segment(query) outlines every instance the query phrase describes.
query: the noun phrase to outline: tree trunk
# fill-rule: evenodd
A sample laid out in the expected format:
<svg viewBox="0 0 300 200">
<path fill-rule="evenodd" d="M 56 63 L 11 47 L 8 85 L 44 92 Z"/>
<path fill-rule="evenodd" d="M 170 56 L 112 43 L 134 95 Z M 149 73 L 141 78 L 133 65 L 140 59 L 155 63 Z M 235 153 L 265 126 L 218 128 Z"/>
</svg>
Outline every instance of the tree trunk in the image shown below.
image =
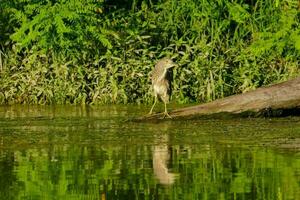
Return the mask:
<svg viewBox="0 0 300 200">
<path fill-rule="evenodd" d="M 294 79 L 277 84 L 266 87 L 259 88 L 253 91 L 241 94 L 235 95 L 220 99 L 211 102 L 189 107 L 179 109 L 172 111 L 169 113 L 172 118 L 197 118 L 197 117 L 223 113 L 232 114 L 242 114 L 255 116 L 264 115 L 274 115 L 279 116 L 293 114 L 299 114 L 300 106 L 300 77 Z M 162 118 L 163 114 L 159 113 L 149 116 L 144 116 L 137 119 L 137 121 L 141 121 Z"/>
</svg>

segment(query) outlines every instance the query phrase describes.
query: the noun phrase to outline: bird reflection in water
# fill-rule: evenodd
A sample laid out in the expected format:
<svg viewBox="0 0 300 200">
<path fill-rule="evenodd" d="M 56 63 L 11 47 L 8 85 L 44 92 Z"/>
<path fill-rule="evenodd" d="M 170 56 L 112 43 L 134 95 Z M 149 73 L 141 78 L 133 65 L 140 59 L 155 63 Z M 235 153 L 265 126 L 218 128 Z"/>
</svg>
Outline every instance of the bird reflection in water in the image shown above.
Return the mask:
<svg viewBox="0 0 300 200">
<path fill-rule="evenodd" d="M 159 183 L 165 185 L 169 185 L 173 184 L 178 175 L 174 173 L 170 173 L 168 168 L 167 165 L 170 158 L 170 154 L 169 154 L 167 142 L 168 142 L 168 136 L 166 135 L 164 135 L 162 140 L 159 141 L 163 143 L 154 147 L 153 158 L 153 168 L 155 177 L 159 180 Z"/>
</svg>

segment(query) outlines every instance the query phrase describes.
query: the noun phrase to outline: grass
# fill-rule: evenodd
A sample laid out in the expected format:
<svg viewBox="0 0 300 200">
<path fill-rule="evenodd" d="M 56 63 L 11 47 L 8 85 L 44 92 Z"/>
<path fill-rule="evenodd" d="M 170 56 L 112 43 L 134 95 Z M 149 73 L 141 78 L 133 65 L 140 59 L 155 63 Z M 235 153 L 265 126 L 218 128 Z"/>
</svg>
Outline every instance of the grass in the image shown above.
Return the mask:
<svg viewBox="0 0 300 200">
<path fill-rule="evenodd" d="M 47 0 L 38 7 L 34 1 L 12 5 L 7 1 L 1 12 L 0 22 L 1 34 L 0 51 L 0 104 L 22 103 L 27 104 L 70 104 L 149 103 L 153 101 L 149 75 L 157 60 L 165 56 L 170 57 L 181 66 L 173 71 L 173 101 L 178 103 L 205 102 L 238 93 L 246 92 L 262 86 L 286 80 L 299 75 L 300 38 L 298 1 L 294 0 L 277 1 L 271 0 L 245 1 L 247 0 L 234 1 L 224 0 L 212 1 L 181 0 L 183 1 L 166 0 L 162 1 L 133 1 L 130 7 L 124 8 L 119 4 L 112 1 L 97 3 L 89 0 L 90 9 L 78 10 L 60 0 L 55 8 Z M 68 13 L 67 17 L 59 19 L 52 19 L 51 12 L 56 13 L 59 8 L 61 14 Z M 48 19 L 48 24 L 38 23 Z M 13 10 L 20 6 L 18 11 Z M 45 14 L 46 9 L 49 13 Z"/>
</svg>

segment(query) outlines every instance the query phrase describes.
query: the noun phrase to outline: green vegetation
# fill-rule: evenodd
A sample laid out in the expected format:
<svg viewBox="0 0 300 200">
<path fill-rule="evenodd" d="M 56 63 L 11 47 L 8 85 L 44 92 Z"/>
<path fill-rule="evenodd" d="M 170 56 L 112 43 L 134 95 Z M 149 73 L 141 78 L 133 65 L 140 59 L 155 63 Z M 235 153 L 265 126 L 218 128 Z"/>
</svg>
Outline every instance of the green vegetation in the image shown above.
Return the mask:
<svg viewBox="0 0 300 200">
<path fill-rule="evenodd" d="M 2 0 L 0 6 L 0 104 L 15 103 L 46 104 L 75 104 L 130 103 L 148 103 L 152 101 L 149 74 L 157 59 L 167 55 L 180 65 L 173 73 L 174 82 L 173 99 L 180 103 L 210 101 L 217 98 L 254 89 L 261 86 L 291 78 L 299 74 L 300 39 L 300 12 L 298 0 L 219 0 L 215 1 L 203 0 L 129 0 L 123 1 L 105 0 Z"/>
</svg>

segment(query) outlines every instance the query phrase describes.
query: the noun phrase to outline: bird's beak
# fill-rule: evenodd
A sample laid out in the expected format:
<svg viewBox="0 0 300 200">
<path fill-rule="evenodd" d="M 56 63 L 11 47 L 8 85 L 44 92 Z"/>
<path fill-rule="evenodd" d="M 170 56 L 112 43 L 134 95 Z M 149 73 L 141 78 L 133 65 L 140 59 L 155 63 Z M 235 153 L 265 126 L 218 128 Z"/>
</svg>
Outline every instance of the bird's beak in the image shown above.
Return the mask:
<svg viewBox="0 0 300 200">
<path fill-rule="evenodd" d="M 169 66 L 169 68 L 178 67 L 178 64 L 177 64 L 173 62 L 172 65 Z"/>
</svg>

